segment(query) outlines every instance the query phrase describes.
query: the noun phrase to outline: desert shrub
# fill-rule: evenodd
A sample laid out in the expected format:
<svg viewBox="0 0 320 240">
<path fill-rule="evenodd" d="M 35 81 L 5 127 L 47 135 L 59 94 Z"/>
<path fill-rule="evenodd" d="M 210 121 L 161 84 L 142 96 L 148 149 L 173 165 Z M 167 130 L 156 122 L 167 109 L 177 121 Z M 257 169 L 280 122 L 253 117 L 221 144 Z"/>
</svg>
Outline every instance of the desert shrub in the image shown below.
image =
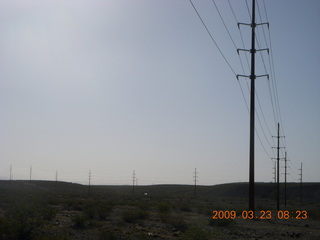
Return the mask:
<svg viewBox="0 0 320 240">
<path fill-rule="evenodd" d="M 231 225 L 234 225 L 235 223 L 236 222 L 232 219 L 224 219 L 226 218 L 218 219 L 212 219 L 212 217 L 209 221 L 209 226 L 225 227 L 227 227 Z"/>
<path fill-rule="evenodd" d="M 186 212 L 191 212 L 191 208 L 188 204 L 184 204 L 180 206 L 180 210 Z"/>
<path fill-rule="evenodd" d="M 32 239 L 32 233 L 44 223 L 40 220 L 41 216 L 39 213 L 39 210 L 36 205 L 32 204 L 29 202 L 19 202 L 19 204 L 13 204 L 9 210 L 5 214 L 5 220 L 4 224 L 6 229 L 7 235 L 11 235 L 10 239 L 23 239 L 25 240 Z"/>
<path fill-rule="evenodd" d="M 78 211 L 82 211 L 84 207 L 82 202 L 78 200 L 72 198 L 70 199 L 65 199 L 64 202 L 67 209 L 70 209 Z"/>
<path fill-rule="evenodd" d="M 145 232 L 140 231 L 142 230 L 137 230 L 135 229 L 131 231 L 130 234 L 130 240 L 147 240 L 148 238 Z"/>
<path fill-rule="evenodd" d="M 182 239 L 189 240 L 209 240 L 211 235 L 211 233 L 207 231 L 196 226 L 190 227 L 187 231 L 182 234 Z"/>
<path fill-rule="evenodd" d="M 157 207 L 159 212 L 162 213 L 170 213 L 171 209 L 171 205 L 168 203 L 162 202 L 158 204 Z"/>
<path fill-rule="evenodd" d="M 17 234 L 15 230 L 11 220 L 7 218 L 3 217 L 0 217 L 0 239 L 6 240 L 13 239 L 17 239 Z"/>
<path fill-rule="evenodd" d="M 96 212 L 95 206 L 92 204 L 86 204 L 84 207 L 83 212 L 84 210 L 84 213 L 88 219 L 94 219 Z"/>
<path fill-rule="evenodd" d="M 169 223 L 174 229 L 179 231 L 184 232 L 188 229 L 188 225 L 184 220 L 180 219 L 173 219 L 175 220 L 171 220 Z"/>
<path fill-rule="evenodd" d="M 148 218 L 148 213 L 146 211 L 140 210 L 128 210 L 123 212 L 122 217 L 123 220 L 128 223 L 135 223 L 137 222 Z"/>
<path fill-rule="evenodd" d="M 112 209 L 110 206 L 100 205 L 99 205 L 97 209 L 97 216 L 98 220 L 105 220 L 109 215 Z"/>
<path fill-rule="evenodd" d="M 47 207 L 49 208 L 45 208 L 41 210 L 40 214 L 42 217 L 42 219 L 49 221 L 53 219 L 56 215 L 57 214 L 57 210 L 51 207 Z"/>
<path fill-rule="evenodd" d="M 116 240 L 117 238 L 116 239 L 116 234 L 114 230 L 110 229 L 104 229 L 106 228 L 102 229 L 99 232 L 99 240 Z"/>
<path fill-rule="evenodd" d="M 33 233 L 32 240 L 67 240 L 71 239 L 67 230 L 66 229 L 64 230 L 60 228 L 58 230 L 56 227 L 48 225 L 45 225 Z"/>
<path fill-rule="evenodd" d="M 76 216 L 72 219 L 73 227 L 77 229 L 84 229 L 86 228 L 86 224 L 87 220 L 83 215 L 78 215 Z"/>
<path fill-rule="evenodd" d="M 83 210 L 85 214 L 85 216 L 89 219 L 105 220 L 106 218 L 110 213 L 112 208 L 106 203 L 102 202 L 91 202 L 91 201 L 86 203 Z"/>
<path fill-rule="evenodd" d="M 138 204 L 137 202 L 137 207 L 141 210 L 148 211 L 150 207 L 148 203 L 144 202 L 139 202 Z"/>
</svg>

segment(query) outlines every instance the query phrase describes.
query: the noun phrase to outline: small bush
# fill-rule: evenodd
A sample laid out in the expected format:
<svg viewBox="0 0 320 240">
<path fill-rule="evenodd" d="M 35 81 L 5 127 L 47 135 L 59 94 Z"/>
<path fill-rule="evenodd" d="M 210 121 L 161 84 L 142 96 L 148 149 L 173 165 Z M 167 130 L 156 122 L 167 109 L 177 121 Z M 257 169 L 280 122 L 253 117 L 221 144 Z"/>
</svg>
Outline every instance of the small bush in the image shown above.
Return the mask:
<svg viewBox="0 0 320 240">
<path fill-rule="evenodd" d="M 142 230 L 137 230 L 135 229 L 131 231 L 130 234 L 130 240 L 147 240 L 148 238 L 145 232 L 140 231 Z"/>
<path fill-rule="evenodd" d="M 180 206 L 180 210 L 186 212 L 191 212 L 191 209 L 189 205 L 185 204 L 184 204 Z"/>
<path fill-rule="evenodd" d="M 140 210 L 147 211 L 148 211 L 150 207 L 149 204 L 145 202 L 140 202 L 142 203 L 138 203 L 137 206 Z"/>
<path fill-rule="evenodd" d="M 182 235 L 182 239 L 189 240 L 209 240 L 211 235 L 211 233 L 205 230 L 195 226 L 191 228 L 190 228 L 184 233 Z"/>
<path fill-rule="evenodd" d="M 209 221 L 209 226 L 225 227 L 227 227 L 236 223 L 235 222 L 233 219 L 224 219 L 226 218 L 220 219 L 212 219 L 212 217 Z"/>
<path fill-rule="evenodd" d="M 176 220 L 174 220 L 170 221 L 170 225 L 176 230 L 183 232 L 184 232 L 188 229 L 188 225 L 184 220 L 178 219 Z"/>
<path fill-rule="evenodd" d="M 157 207 L 159 212 L 162 213 L 169 213 L 171 210 L 171 205 L 168 203 L 160 202 L 162 203 L 159 203 Z"/>
<path fill-rule="evenodd" d="M 80 215 L 77 216 L 72 219 L 73 225 L 74 228 L 79 229 L 85 229 L 86 227 L 86 218 L 84 216 Z"/>
<path fill-rule="evenodd" d="M 128 223 L 135 223 L 148 218 L 148 213 L 146 211 L 140 210 L 128 210 L 123 212 L 122 217 L 123 220 Z"/>
<path fill-rule="evenodd" d="M 115 231 L 111 229 L 101 229 L 99 233 L 99 240 L 114 240 L 118 239 L 116 237 Z"/>
<path fill-rule="evenodd" d="M 85 216 L 89 219 L 94 220 L 92 219 L 101 220 L 105 220 L 106 218 L 109 214 L 111 210 L 111 206 L 110 208 L 107 204 L 99 201 L 95 202 L 90 201 L 85 204 L 84 209 Z"/>
<path fill-rule="evenodd" d="M 57 210 L 51 207 L 49 207 L 44 209 L 43 209 L 40 214 L 41 214 L 43 219 L 49 221 L 53 219 L 56 215 L 57 214 Z"/>
</svg>

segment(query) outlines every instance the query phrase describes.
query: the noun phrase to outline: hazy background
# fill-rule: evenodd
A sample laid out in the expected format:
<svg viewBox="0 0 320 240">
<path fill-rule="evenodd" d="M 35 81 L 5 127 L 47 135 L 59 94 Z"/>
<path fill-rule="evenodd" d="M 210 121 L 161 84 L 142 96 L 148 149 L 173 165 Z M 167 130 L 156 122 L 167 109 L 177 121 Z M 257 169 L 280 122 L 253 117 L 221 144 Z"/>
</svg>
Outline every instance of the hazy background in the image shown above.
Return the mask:
<svg viewBox="0 0 320 240">
<path fill-rule="evenodd" d="M 235 73 L 229 67 L 206 31 L 192 6 L 188 0 L 119 0 L 35 1 L 1 0 L 0 5 L 0 179 L 9 179 L 11 164 L 13 179 L 29 179 L 29 171 L 32 164 L 32 179 L 54 180 L 58 171 L 58 180 L 88 184 L 89 169 L 91 171 L 91 184 L 131 184 L 133 169 L 140 184 L 154 184 L 169 183 L 192 184 L 194 168 L 198 171 L 198 184 L 215 184 L 229 182 L 248 181 L 249 147 L 249 114 L 241 90 L 249 101 L 248 79 L 241 78 L 237 81 L 235 74 L 244 74 L 241 65 L 241 61 L 247 74 L 251 73 L 244 52 L 240 53 L 240 61 L 235 48 L 220 18 L 212 0 L 192 0 L 195 6 Z M 256 120 L 256 129 L 261 141 L 256 136 L 256 181 L 273 182 L 273 168 L 276 151 L 270 147 L 276 146 L 276 122 L 281 121 L 281 134 L 287 137 L 281 140 L 281 146 L 286 146 L 289 162 L 288 181 L 299 181 L 299 167 L 303 161 L 303 181 L 320 181 L 320 25 L 320 0 L 269 0 L 265 2 L 258 0 L 257 22 L 269 20 L 275 74 L 270 73 L 270 62 L 266 52 L 256 54 L 257 61 L 256 74 L 270 74 L 275 75 L 269 81 L 265 78 L 257 78 L 256 89 L 259 100 L 256 107 L 261 123 Z M 241 37 L 232 9 L 239 22 L 250 23 L 247 3 L 251 12 L 251 0 L 230 0 L 231 8 L 227 0 L 215 0 L 216 4 L 237 48 L 243 48 Z M 270 47 L 268 28 L 258 27 L 260 48 Z M 246 48 L 250 48 L 250 27 L 241 26 L 241 32 Z M 280 102 L 280 116 L 277 109 L 276 99 Z"/>
</svg>

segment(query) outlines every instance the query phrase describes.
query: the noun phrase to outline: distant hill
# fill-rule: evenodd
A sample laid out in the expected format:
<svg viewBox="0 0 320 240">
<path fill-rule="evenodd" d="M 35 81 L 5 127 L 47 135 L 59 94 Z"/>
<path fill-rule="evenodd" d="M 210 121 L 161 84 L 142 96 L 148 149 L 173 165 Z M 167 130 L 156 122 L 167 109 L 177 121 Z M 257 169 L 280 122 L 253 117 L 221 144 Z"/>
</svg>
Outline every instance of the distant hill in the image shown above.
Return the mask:
<svg viewBox="0 0 320 240">
<path fill-rule="evenodd" d="M 0 198 L 7 194 L 33 194 L 33 193 L 44 194 L 48 196 L 53 195 L 87 195 L 89 192 L 89 187 L 85 185 L 65 182 L 43 181 L 30 181 L 16 180 L 12 181 L 4 180 L 0 180 Z M 221 198 L 234 199 L 246 199 L 248 196 L 248 183 L 229 183 L 225 184 L 222 184 L 210 186 L 197 186 L 197 197 L 210 200 L 211 199 Z M 178 185 L 157 185 L 135 186 L 135 196 L 141 196 L 147 193 L 147 196 L 161 198 L 190 198 L 194 196 L 194 185 Z M 112 197 L 123 196 L 123 195 L 132 196 L 133 192 L 132 186 L 127 185 L 121 186 L 105 185 L 90 186 L 90 193 Z M 275 183 L 256 183 L 256 190 L 255 195 L 257 199 L 275 199 Z M 320 183 L 303 183 L 302 191 L 304 200 L 320 201 Z M 287 199 L 295 200 L 299 200 L 300 196 L 300 183 L 287 183 Z M 284 191 L 284 187 L 281 183 L 280 194 L 283 198 Z"/>
</svg>

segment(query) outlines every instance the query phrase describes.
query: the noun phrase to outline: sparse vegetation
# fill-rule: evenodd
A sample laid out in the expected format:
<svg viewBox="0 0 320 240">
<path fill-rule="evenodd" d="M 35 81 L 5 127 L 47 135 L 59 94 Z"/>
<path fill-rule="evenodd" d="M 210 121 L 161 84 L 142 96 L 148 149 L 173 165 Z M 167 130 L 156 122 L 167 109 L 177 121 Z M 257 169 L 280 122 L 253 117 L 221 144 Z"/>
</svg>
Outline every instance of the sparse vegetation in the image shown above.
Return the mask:
<svg viewBox="0 0 320 240">
<path fill-rule="evenodd" d="M 130 223 L 135 223 L 139 222 L 148 218 L 148 213 L 146 211 L 142 210 L 138 210 L 134 209 L 135 210 L 128 210 L 124 211 L 122 217 L 125 222 Z"/>
<path fill-rule="evenodd" d="M 246 199 L 242 197 L 244 189 L 243 184 L 230 184 L 214 186 L 199 187 L 197 200 L 193 198 L 193 187 L 184 185 L 142 186 L 137 187 L 134 197 L 129 186 L 92 186 L 89 196 L 87 186 L 60 182 L 56 183 L 52 182 L 34 181 L 31 185 L 27 182 L 21 181 L 0 181 L 0 240 L 67 240 L 90 239 L 94 240 L 143 239 L 178 239 L 182 240 L 193 239 L 259 239 L 288 239 L 295 238 L 308 239 L 308 234 L 312 234 L 313 239 L 320 239 L 319 204 L 320 198 L 319 194 L 320 184 L 308 185 L 308 194 L 304 203 L 300 205 L 299 198 L 291 198 L 288 202 L 290 211 L 301 210 L 307 210 L 309 218 L 305 220 L 297 220 L 291 219 L 286 222 L 287 233 L 282 233 L 277 224 L 284 224 L 282 220 L 253 221 L 237 219 L 211 219 L 213 210 L 235 210 L 239 216 L 246 207 Z M 257 211 L 264 210 L 274 210 L 274 196 L 267 191 L 273 189 L 269 187 L 264 188 L 264 184 L 258 184 L 258 188 L 263 188 L 257 198 Z M 292 185 L 288 194 L 294 196 L 294 189 Z M 148 197 L 143 196 L 143 192 L 148 192 Z M 240 197 L 236 198 L 238 192 Z M 188 194 L 191 198 L 187 198 Z"/>
<path fill-rule="evenodd" d="M 86 228 L 87 220 L 83 215 L 78 215 L 76 216 L 72 219 L 73 227 L 77 229 L 84 229 Z"/>
<path fill-rule="evenodd" d="M 192 226 L 194 227 L 189 228 L 182 236 L 183 239 L 188 240 L 209 240 L 210 238 L 211 233 L 208 231 L 197 226 Z"/>
<path fill-rule="evenodd" d="M 210 219 L 209 222 L 209 226 L 225 227 L 227 227 L 235 224 L 235 221 L 232 219 L 227 219 L 224 218 L 220 219 Z"/>
</svg>

